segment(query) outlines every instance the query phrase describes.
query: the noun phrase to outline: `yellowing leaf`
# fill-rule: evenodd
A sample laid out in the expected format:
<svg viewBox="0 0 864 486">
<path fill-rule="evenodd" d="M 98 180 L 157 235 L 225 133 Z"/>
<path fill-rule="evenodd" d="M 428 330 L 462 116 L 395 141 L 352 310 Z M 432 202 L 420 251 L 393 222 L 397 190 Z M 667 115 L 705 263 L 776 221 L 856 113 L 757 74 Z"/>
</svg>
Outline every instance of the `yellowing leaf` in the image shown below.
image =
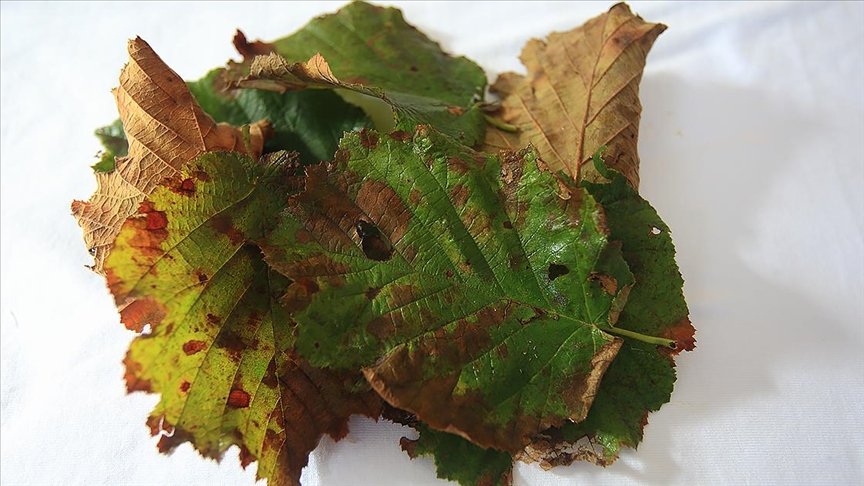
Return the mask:
<svg viewBox="0 0 864 486">
<path fill-rule="evenodd" d="M 124 221 L 138 210 L 140 204 L 164 179 L 175 175 L 183 164 L 208 151 L 228 151 L 247 152 L 247 145 L 240 130 L 226 124 L 216 124 L 200 107 L 181 78 L 162 61 L 147 43 L 138 37 L 128 43 L 129 62 L 121 71 L 119 87 L 113 91 L 129 145 L 127 157 L 117 159 L 115 171 L 97 174 L 97 192 L 86 202 L 74 201 L 71 208 L 83 229 L 85 242 L 95 259 L 94 270 L 102 274 L 104 261 Z M 260 155 L 268 125 L 266 121 L 250 125 L 248 145 L 254 159 Z"/>
<path fill-rule="evenodd" d="M 487 132 L 484 149 L 491 153 L 503 148 L 517 149 L 531 143 L 554 172 L 562 171 L 576 180 L 600 179 L 590 160 L 602 145 L 608 146 L 604 158 L 609 167 L 623 174 L 632 187 L 639 188 L 637 143 L 641 106 L 638 95 L 639 84 L 647 55 L 656 38 L 666 28 L 663 24 L 648 23 L 632 13 L 626 4 L 621 3 L 614 6 L 606 13 L 571 31 L 551 34 L 546 42 L 534 39 L 527 43 L 520 57 L 528 72 L 526 76 L 510 73 L 502 74 L 490 89 L 501 96 L 502 106 L 494 119 L 518 128 L 514 133 L 491 127 Z"/>
<path fill-rule="evenodd" d="M 125 359 L 127 390 L 159 393 L 162 397 L 147 421 L 154 436 L 163 430 L 172 432 L 160 438 L 159 449 L 166 453 L 187 440 L 203 455 L 219 459 L 231 444 L 240 447 L 242 465 L 258 460 L 257 477 L 271 479 L 271 484 L 297 485 L 309 454 L 325 433 L 337 440 L 347 434 L 347 420 L 354 413 L 378 417 L 380 400 L 367 386 L 357 389 L 352 384 L 363 382 L 360 374 L 312 367 L 294 352 L 294 324 L 276 300 L 291 282 L 267 268 L 259 249 L 249 241 L 260 238 L 276 220 L 272 217 L 285 205 L 285 196 L 296 189 L 296 155 L 273 156 L 262 164 L 237 153 L 208 153 L 182 166 L 179 185 L 160 185 L 141 205 L 141 211 L 126 220 L 105 263 L 107 280 L 126 327 L 140 331 L 149 323 L 150 331 L 135 338 Z"/>
</svg>

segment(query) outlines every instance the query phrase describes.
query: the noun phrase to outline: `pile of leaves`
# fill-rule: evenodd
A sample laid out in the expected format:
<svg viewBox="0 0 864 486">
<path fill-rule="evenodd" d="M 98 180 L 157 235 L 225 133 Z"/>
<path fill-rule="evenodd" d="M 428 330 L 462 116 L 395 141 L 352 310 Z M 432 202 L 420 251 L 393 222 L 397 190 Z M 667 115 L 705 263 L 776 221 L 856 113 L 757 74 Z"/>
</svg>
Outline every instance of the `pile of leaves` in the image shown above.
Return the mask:
<svg viewBox="0 0 864 486">
<path fill-rule="evenodd" d="M 257 475 L 273 484 L 297 484 L 309 455 L 325 433 L 337 441 L 346 435 L 349 416 L 357 414 L 405 423 L 419 431 L 419 439 L 401 441 L 409 456 L 433 455 L 440 477 L 472 485 L 509 485 L 514 459 L 539 462 L 545 468 L 583 460 L 609 465 L 623 446 L 637 447 L 649 414 L 669 400 L 675 378 L 673 355 L 695 345 L 668 228 L 638 192 L 637 132 L 641 109 L 637 90 L 648 51 L 665 26 L 644 21 L 621 3 L 575 30 L 528 42 L 521 56 L 527 75 L 504 74 L 490 87 L 497 101 L 485 101 L 486 75 L 473 61 L 449 56 L 393 9 L 355 2 L 274 43 L 250 42 L 238 31 L 233 42 L 243 59 L 186 83 L 140 37 L 128 42 L 129 61 L 114 92 L 121 119 L 97 131 L 106 151 L 94 168 L 99 187 L 89 201 L 72 203 L 97 273 L 105 276 L 126 327 L 138 333 L 125 358 L 127 389 L 162 395 L 147 422 L 163 453 L 189 441 L 203 455 L 219 459 L 232 444 L 239 447 L 243 467 L 257 460 Z"/>
</svg>

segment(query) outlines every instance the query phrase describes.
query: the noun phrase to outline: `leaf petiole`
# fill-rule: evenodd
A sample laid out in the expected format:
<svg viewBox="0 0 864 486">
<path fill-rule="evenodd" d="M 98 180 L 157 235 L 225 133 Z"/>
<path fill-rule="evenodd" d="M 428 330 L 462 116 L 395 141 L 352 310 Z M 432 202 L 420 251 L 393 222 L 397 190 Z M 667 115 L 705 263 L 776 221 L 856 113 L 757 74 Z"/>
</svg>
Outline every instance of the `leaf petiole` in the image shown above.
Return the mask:
<svg viewBox="0 0 864 486">
<path fill-rule="evenodd" d="M 492 117 L 484 113 L 483 115 L 485 119 L 488 123 L 501 130 L 511 133 L 515 133 L 519 131 L 518 127 L 514 125 L 508 124 L 502 121 Z"/>
<path fill-rule="evenodd" d="M 624 337 L 628 337 L 645 343 L 659 345 L 672 349 L 676 349 L 677 347 L 675 340 L 646 335 L 629 330 L 611 327 L 603 330 L 609 333 Z"/>
</svg>

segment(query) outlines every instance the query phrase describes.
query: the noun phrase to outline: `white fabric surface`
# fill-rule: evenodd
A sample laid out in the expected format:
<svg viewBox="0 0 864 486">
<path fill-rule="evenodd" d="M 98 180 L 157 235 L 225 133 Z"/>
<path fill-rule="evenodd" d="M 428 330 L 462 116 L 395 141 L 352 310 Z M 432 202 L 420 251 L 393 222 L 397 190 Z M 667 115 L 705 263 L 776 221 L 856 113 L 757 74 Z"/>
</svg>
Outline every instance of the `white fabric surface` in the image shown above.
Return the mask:
<svg viewBox="0 0 864 486">
<path fill-rule="evenodd" d="M 641 90 L 644 109 L 641 127 L 642 192 L 672 228 L 699 348 L 678 358 L 679 377 L 671 402 L 650 417 L 643 444 L 606 469 L 582 463 L 544 473 L 535 465 L 518 465 L 515 485 L 591 485 L 864 484 L 864 3 L 722 3 L 631 2 L 632 9 L 648 20 L 668 24 L 650 55 Z M 0 324 L 2 328 L 2 429 L 2 485 L 252 485 L 255 467 L 242 471 L 233 448 L 220 464 L 201 458 L 186 444 L 171 456 L 159 455 L 143 423 L 158 397 L 124 393 L 121 360 L 132 335 L 122 327 L 102 279 L 83 268 L 90 260 L 68 207 L 72 199 L 87 199 L 96 186 L 88 167 L 100 147 L 92 130 L 117 118 L 110 91 L 126 58 L 126 40 L 139 34 L 185 79 L 196 79 L 235 55 L 230 40 L 237 26 L 251 39 L 273 39 L 295 31 L 315 15 L 336 10 L 343 2 L 283 3 L 0 3 L 2 65 L 2 175 L 0 179 L 2 243 Z M 522 70 L 517 56 L 527 39 L 572 28 L 607 9 L 612 3 L 489 2 L 379 2 L 401 6 L 407 19 L 455 54 L 467 55 L 486 69 L 491 79 L 505 70 Z M 303 474 L 305 485 L 438 485 L 431 459 L 410 460 L 398 448 L 402 427 L 355 418 L 350 436 L 338 444 L 324 438 Z"/>
</svg>

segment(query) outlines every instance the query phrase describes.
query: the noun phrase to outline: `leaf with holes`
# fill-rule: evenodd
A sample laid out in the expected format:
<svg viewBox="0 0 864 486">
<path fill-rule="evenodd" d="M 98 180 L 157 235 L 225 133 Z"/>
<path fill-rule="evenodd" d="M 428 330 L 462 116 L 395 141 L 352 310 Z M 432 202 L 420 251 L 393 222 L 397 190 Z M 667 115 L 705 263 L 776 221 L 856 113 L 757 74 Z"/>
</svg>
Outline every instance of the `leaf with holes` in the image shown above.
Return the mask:
<svg viewBox="0 0 864 486">
<path fill-rule="evenodd" d="M 580 421 L 586 416 L 602 376 L 622 343 L 612 334 L 628 332 L 613 327 L 633 278 L 616 245 L 608 243 L 602 212 L 593 197 L 577 189 L 569 200 L 558 197 L 559 183 L 531 149 L 503 154 L 502 158 L 477 153 L 430 128 L 420 126 L 415 134 L 396 132 L 380 137 L 372 130 L 346 135 L 334 164 L 307 167 L 304 191 L 291 197 L 281 223 L 263 243 L 266 262 L 292 280 L 283 302 L 298 324 L 297 351 L 314 365 L 346 370 L 362 368 L 372 386 L 390 405 L 413 413 L 431 428 L 457 433 L 483 447 L 518 452 L 535 433 L 568 420 Z"/>
<path fill-rule="evenodd" d="M 561 430 L 548 431 L 549 440 L 532 445 L 526 456 L 548 466 L 567 464 L 578 458 L 605 465 L 615 461 L 622 446 L 636 447 L 641 441 L 648 415 L 669 401 L 675 379 L 674 354 L 695 349 L 694 330 L 688 316 L 688 309 L 682 291 L 683 281 L 675 261 L 675 250 L 668 228 L 648 202 L 641 198 L 621 174 L 608 169 L 598 153 L 594 158 L 595 168 L 609 183 L 583 182 L 584 188 L 603 206 L 611 238 L 621 243 L 622 253 L 636 279 L 618 322 L 622 327 L 642 333 L 663 336 L 676 341 L 675 349 L 671 350 L 629 340 L 625 342 L 608 371 L 586 420 L 577 424 L 567 422 Z M 590 444 L 572 447 L 584 437 Z"/>
<path fill-rule="evenodd" d="M 632 13 L 626 4 L 620 2 L 604 14 L 571 31 L 551 34 L 546 42 L 535 39 L 528 41 L 520 57 L 529 74 L 524 76 L 513 73 L 502 74 L 490 89 L 502 98 L 501 110 L 494 116 L 500 125 L 513 125 L 518 131 L 508 131 L 493 127 L 487 132 L 485 150 L 494 152 L 501 148 L 520 148 L 531 142 L 554 172 L 563 172 L 575 180 L 598 178 L 590 159 L 601 146 L 607 146 L 606 159 L 610 167 L 624 174 L 631 186 L 639 188 L 637 139 L 641 108 L 638 90 L 647 55 L 657 36 L 665 30 L 665 25 L 646 22 Z"/>
<path fill-rule="evenodd" d="M 262 165 L 237 153 L 207 153 L 184 165 L 177 176 L 156 189 L 123 226 L 105 265 L 109 286 L 127 327 L 140 333 L 148 324 L 151 330 L 133 340 L 125 360 L 127 388 L 131 391 L 159 392 L 161 399 L 147 421 L 154 435 L 163 430 L 171 433 L 160 438 L 159 449 L 167 452 L 186 440 L 207 457 L 219 458 L 232 443 L 240 447 L 243 464 L 258 460 L 258 477 L 271 479 L 276 484 L 298 484 L 301 470 L 323 433 L 338 439 L 347 434 L 347 420 L 352 413 L 377 417 L 380 401 L 372 391 L 351 392 L 361 376 L 355 371 L 329 371 L 312 367 L 294 352 L 293 322 L 276 299 L 283 294 L 290 281 L 269 270 L 253 240 L 261 237 L 297 182 L 292 175 L 297 159 L 283 154 Z"/>
</svg>

